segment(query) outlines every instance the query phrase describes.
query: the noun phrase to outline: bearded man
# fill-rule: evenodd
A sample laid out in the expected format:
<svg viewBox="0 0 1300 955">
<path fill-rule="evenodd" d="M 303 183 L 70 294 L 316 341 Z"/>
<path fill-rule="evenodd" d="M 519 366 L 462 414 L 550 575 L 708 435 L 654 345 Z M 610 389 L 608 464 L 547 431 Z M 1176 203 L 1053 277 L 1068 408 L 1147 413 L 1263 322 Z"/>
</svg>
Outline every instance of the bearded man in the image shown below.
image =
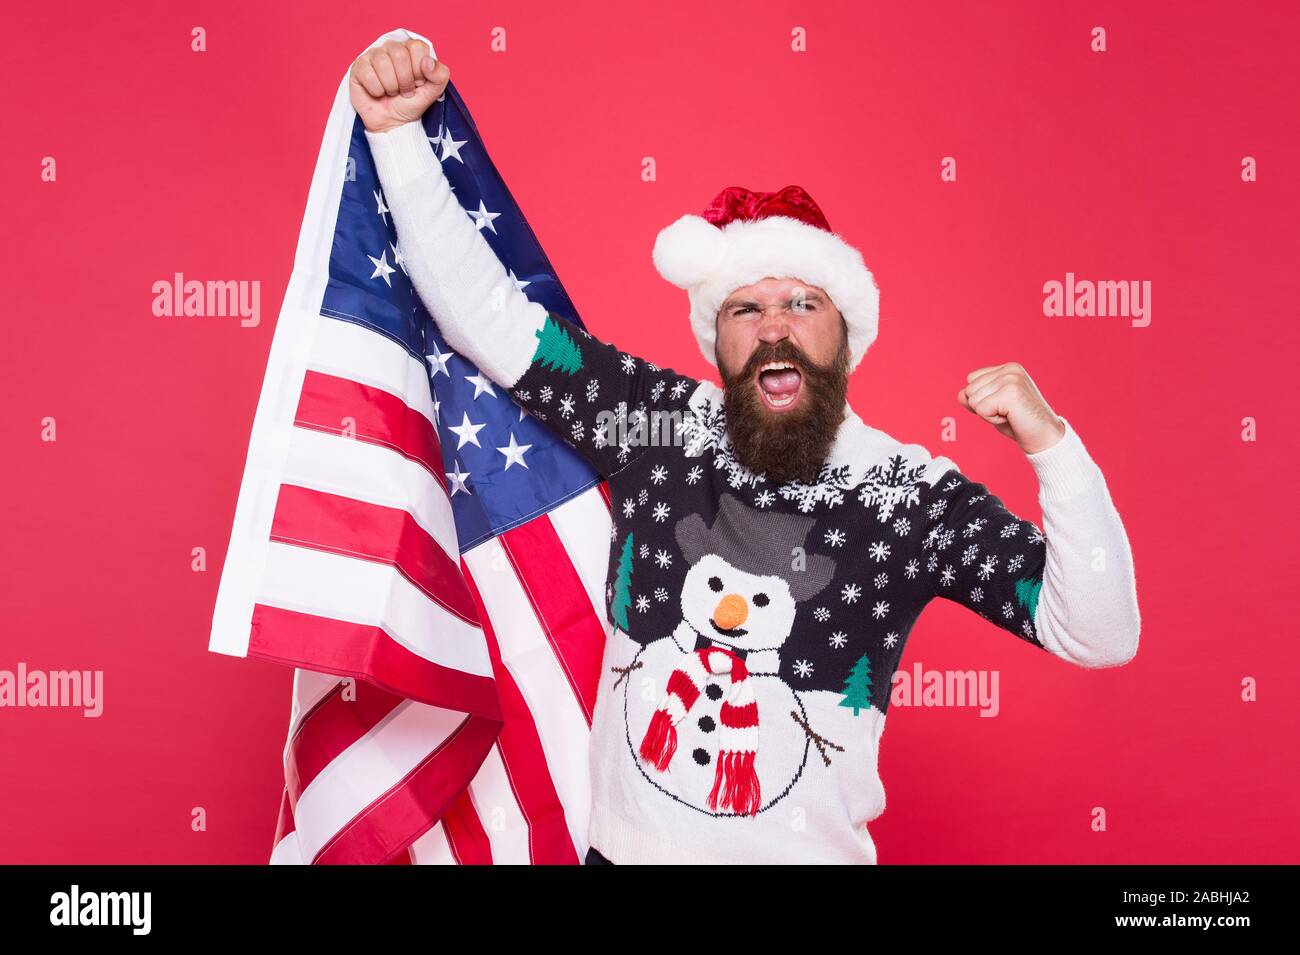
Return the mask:
<svg viewBox="0 0 1300 955">
<path fill-rule="evenodd" d="M 597 340 L 571 320 L 527 299 L 453 195 L 419 121 L 451 76 L 420 40 L 374 47 L 354 63 L 350 84 L 414 286 L 447 341 L 535 417 L 552 427 L 607 480 L 613 507 L 606 609 L 611 626 L 591 728 L 592 801 L 587 861 L 623 863 L 876 862 L 866 825 L 885 809 L 876 760 L 892 683 L 909 631 L 930 599 L 946 596 L 1028 643 L 1076 665 L 1097 668 L 1124 664 L 1137 652 L 1140 624 L 1129 543 L 1103 477 L 1069 422 L 1051 409 L 1025 370 L 1015 362 L 975 369 L 958 394 L 959 403 L 1018 445 L 1037 475 L 1046 531 L 1015 515 L 952 462 L 865 424 L 845 401 L 848 377 L 877 336 L 879 293 L 860 253 L 832 231 L 818 204 L 798 185 L 767 193 L 728 187 L 699 215 L 685 215 L 659 233 L 652 257 L 662 276 L 688 292 L 692 329 L 724 386 L 680 375 Z M 651 444 L 609 421 L 641 423 L 654 414 L 680 417 L 679 441 Z"/>
</svg>

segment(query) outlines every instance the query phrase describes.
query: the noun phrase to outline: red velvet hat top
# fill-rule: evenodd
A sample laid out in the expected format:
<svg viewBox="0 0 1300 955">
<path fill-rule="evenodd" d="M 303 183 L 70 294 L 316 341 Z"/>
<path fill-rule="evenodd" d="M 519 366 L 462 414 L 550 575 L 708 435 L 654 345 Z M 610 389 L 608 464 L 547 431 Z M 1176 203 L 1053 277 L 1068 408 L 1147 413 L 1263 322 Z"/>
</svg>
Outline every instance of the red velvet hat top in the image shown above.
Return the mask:
<svg viewBox="0 0 1300 955">
<path fill-rule="evenodd" d="M 804 189 L 797 185 L 789 185 L 775 192 L 755 192 L 740 186 L 727 187 L 712 201 L 702 214 L 702 218 L 719 228 L 730 222 L 738 220 L 755 220 L 773 216 L 785 216 L 797 219 L 827 232 L 831 231 L 828 221 L 818 205 Z"/>
</svg>

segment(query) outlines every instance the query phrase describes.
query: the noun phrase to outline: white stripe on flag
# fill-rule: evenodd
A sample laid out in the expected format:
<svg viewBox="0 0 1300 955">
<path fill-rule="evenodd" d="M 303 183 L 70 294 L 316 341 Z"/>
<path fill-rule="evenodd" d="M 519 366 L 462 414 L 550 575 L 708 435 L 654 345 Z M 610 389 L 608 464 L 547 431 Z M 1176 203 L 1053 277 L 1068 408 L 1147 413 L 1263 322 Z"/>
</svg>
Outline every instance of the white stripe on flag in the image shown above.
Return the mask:
<svg viewBox="0 0 1300 955">
<path fill-rule="evenodd" d="M 586 590 L 596 616 L 603 626 L 608 638 L 612 626 L 608 620 L 604 595 L 608 571 L 608 546 L 611 517 L 599 486 L 594 486 L 549 512 L 552 525 Z"/>
<path fill-rule="evenodd" d="M 590 737 L 590 727 L 569 682 L 499 541 L 494 538 L 466 552 L 462 557 L 485 605 L 500 652 L 502 663 L 513 677 L 534 721 L 552 780 L 565 811 L 566 823 L 575 844 L 586 844 L 585 828 L 590 809 L 590 776 L 587 745 L 579 745 Z"/>
<path fill-rule="evenodd" d="M 530 849 L 529 825 L 515 797 L 507 769 L 503 761 L 498 743 L 487 755 L 482 766 L 470 785 L 470 796 L 481 823 L 490 841 L 493 864 L 528 864 L 532 861 Z"/>
<path fill-rule="evenodd" d="M 384 446 L 311 429 L 299 428 L 293 434 L 284 475 L 285 483 L 327 492 L 360 501 L 408 511 L 417 523 L 435 539 L 453 562 L 458 560 L 459 551 L 450 501 L 442 487 L 423 466 Z"/>
<path fill-rule="evenodd" d="M 397 396 L 409 407 L 423 415 L 432 424 L 434 419 L 428 367 L 423 361 L 417 361 L 406 350 L 384 335 L 348 321 L 324 317 L 321 321 L 308 363 L 310 369 L 378 388 Z"/>
<path fill-rule="evenodd" d="M 410 848 L 414 865 L 456 865 L 456 860 L 451 852 L 447 837 L 441 821 L 422 836 L 413 842 Z"/>
<path fill-rule="evenodd" d="M 283 758 L 288 759 L 290 743 L 300 724 L 304 714 L 310 713 L 320 702 L 334 693 L 341 681 L 341 677 L 295 667 L 290 718 Z"/>
<path fill-rule="evenodd" d="M 310 860 L 348 823 L 390 789 L 398 784 L 466 720 L 463 713 L 407 700 L 400 703 L 372 729 L 322 769 L 306 788 L 299 799 L 294 814 L 302 856 Z"/>
<path fill-rule="evenodd" d="M 492 677 L 491 661 L 481 630 L 440 606 L 390 565 L 274 542 L 268 548 L 261 603 L 349 622 L 381 627 L 393 640 L 420 657 L 446 667 L 481 676 Z"/>
<path fill-rule="evenodd" d="M 277 843 L 268 862 L 273 865 L 306 865 L 310 862 L 302 854 L 297 831 L 296 828 Z"/>
</svg>

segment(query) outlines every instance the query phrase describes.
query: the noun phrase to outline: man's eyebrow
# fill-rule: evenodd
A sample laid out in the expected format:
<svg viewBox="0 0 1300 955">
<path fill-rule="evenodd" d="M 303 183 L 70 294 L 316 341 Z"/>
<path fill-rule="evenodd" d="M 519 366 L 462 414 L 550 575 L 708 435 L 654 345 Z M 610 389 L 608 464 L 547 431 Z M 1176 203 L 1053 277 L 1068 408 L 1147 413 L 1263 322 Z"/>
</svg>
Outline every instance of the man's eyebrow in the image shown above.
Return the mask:
<svg viewBox="0 0 1300 955">
<path fill-rule="evenodd" d="M 818 304 L 825 304 L 825 299 L 818 293 L 809 291 L 801 294 L 792 295 L 786 302 L 790 303 L 796 300 L 801 300 Z M 743 306 L 760 307 L 758 302 L 751 300 L 729 300 L 722 305 L 724 309 L 730 309 Z"/>
</svg>

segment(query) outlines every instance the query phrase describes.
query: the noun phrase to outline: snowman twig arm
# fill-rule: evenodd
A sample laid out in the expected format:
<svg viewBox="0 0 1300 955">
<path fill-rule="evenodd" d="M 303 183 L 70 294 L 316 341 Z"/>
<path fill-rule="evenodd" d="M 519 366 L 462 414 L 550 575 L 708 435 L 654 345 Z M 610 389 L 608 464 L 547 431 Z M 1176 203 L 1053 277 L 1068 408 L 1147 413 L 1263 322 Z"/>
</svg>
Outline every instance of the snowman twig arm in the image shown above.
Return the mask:
<svg viewBox="0 0 1300 955">
<path fill-rule="evenodd" d="M 614 666 L 610 668 L 611 672 L 619 673 L 620 675 L 615 681 L 611 689 L 616 689 L 621 682 L 630 675 L 631 672 L 643 666 L 642 661 L 634 661 L 633 663 L 625 667 Z"/>
<path fill-rule="evenodd" d="M 831 766 L 831 761 L 826 751 L 827 746 L 840 752 L 844 752 L 844 747 L 834 743 L 814 731 L 806 721 L 801 717 L 797 711 L 791 710 L 790 714 L 792 718 L 803 730 L 807 736 L 816 746 L 826 766 Z"/>
</svg>

